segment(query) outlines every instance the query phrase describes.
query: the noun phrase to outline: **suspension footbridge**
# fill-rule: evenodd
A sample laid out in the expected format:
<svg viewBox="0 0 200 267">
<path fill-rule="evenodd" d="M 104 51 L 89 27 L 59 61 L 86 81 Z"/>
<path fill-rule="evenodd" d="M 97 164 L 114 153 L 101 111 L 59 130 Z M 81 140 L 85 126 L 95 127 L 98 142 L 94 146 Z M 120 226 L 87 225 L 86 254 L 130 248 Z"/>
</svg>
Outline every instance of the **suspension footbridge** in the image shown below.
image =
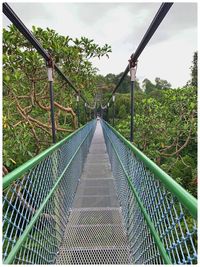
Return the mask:
<svg viewBox="0 0 200 267">
<path fill-rule="evenodd" d="M 38 155 L 3 177 L 3 264 L 197 264 L 197 200 L 159 167 L 126 139 L 107 122 L 100 118 L 92 120 L 56 144 L 54 123 L 53 100 L 51 109 L 53 145 Z M 143 40 L 134 54 L 130 65 L 126 69 L 120 83 L 130 68 L 134 68 L 138 57 L 171 6 L 163 4 L 153 21 Z M 8 5 L 4 4 L 4 12 L 44 57 L 48 61 L 48 55 Z M 68 78 L 64 75 L 57 65 L 55 68 L 65 81 L 72 85 L 73 90 L 79 93 Z M 133 90 L 134 78 L 131 85 Z M 117 86 L 113 92 L 117 90 Z"/>
</svg>

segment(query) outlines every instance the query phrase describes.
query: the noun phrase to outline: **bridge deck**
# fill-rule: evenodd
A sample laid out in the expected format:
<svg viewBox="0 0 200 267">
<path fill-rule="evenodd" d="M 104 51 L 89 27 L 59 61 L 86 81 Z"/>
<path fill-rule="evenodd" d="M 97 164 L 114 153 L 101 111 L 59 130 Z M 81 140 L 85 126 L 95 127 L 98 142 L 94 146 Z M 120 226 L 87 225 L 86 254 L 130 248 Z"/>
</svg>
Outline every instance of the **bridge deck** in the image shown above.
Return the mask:
<svg viewBox="0 0 200 267">
<path fill-rule="evenodd" d="M 97 121 L 97 125 L 91 145 L 80 181 L 77 190 L 68 224 L 67 224 L 63 242 L 57 258 L 56 264 L 129 264 L 129 250 L 126 233 L 123 224 L 121 211 L 117 197 L 114 180 L 111 171 L 111 169 L 101 126 Z"/>
</svg>

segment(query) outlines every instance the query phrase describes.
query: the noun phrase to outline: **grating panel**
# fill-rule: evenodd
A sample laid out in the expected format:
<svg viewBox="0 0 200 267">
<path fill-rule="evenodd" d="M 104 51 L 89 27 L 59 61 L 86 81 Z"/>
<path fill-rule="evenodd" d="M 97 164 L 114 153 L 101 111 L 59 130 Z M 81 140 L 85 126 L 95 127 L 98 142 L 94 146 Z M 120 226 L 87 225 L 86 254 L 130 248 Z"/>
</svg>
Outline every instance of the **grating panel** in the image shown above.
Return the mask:
<svg viewBox="0 0 200 267">
<path fill-rule="evenodd" d="M 118 207 L 117 209 L 102 209 L 96 210 L 98 209 L 86 210 L 81 210 L 73 209 L 72 214 L 71 212 L 70 220 L 68 225 L 80 225 L 99 224 L 121 224 L 122 222 L 121 211 Z"/>
<path fill-rule="evenodd" d="M 106 154 L 106 148 L 99 147 L 101 148 L 94 148 L 90 149 L 89 154 L 102 154 L 102 155 Z"/>
<path fill-rule="evenodd" d="M 90 248 L 99 247 L 122 246 L 127 244 L 127 239 L 126 234 L 122 225 L 87 225 L 85 226 L 68 226 L 66 229 L 63 242 L 65 249 L 70 248 Z"/>
<path fill-rule="evenodd" d="M 109 162 L 108 161 L 104 162 L 101 162 L 101 161 L 97 163 L 95 162 L 91 162 L 88 160 L 86 160 L 85 164 L 85 168 L 87 166 L 92 168 L 94 165 L 97 165 L 102 168 L 102 167 L 105 168 L 103 167 L 108 168 L 111 170 L 111 166 Z"/>
<path fill-rule="evenodd" d="M 97 163 L 91 162 L 93 163 L 87 162 L 86 162 L 84 166 L 84 170 L 90 169 L 94 169 L 98 171 L 102 169 L 102 168 L 110 171 L 111 173 L 111 167 L 109 163 L 107 162 L 103 162 L 103 163 L 101 162 Z"/>
<path fill-rule="evenodd" d="M 129 256 L 129 252 L 127 248 L 107 248 L 105 249 L 101 249 L 81 250 L 66 250 L 62 249 L 60 250 L 60 254 L 57 259 L 56 264 L 70 264 L 74 265 L 85 264 L 128 264 L 130 263 Z"/>
<path fill-rule="evenodd" d="M 107 162 L 108 162 L 109 159 L 107 154 L 88 154 L 87 159 L 88 162 L 89 160 L 92 164 L 92 162 L 96 163 L 99 162 L 104 162 L 102 161 Z"/>
<path fill-rule="evenodd" d="M 99 151 L 103 150 L 102 151 L 102 153 L 106 153 L 106 148 L 105 143 L 99 142 L 101 143 L 91 143 L 91 147 L 90 148 L 89 153 L 92 151 L 97 153 L 98 155 Z"/>
<path fill-rule="evenodd" d="M 111 175 L 104 177 L 106 176 L 97 176 L 91 177 L 93 176 L 89 177 L 85 175 L 83 175 L 82 177 L 83 181 L 85 179 L 98 179 L 98 180 L 103 178 L 104 179 L 112 179 L 112 176 Z"/>
<path fill-rule="evenodd" d="M 85 178 L 97 178 L 101 177 L 108 178 L 112 178 L 111 170 L 109 168 L 105 168 L 105 165 L 104 167 L 95 165 L 91 167 L 86 167 L 83 172 L 82 176 L 83 180 Z"/>
<path fill-rule="evenodd" d="M 114 181 L 114 179 L 113 178 L 107 179 L 108 178 L 104 179 L 93 179 L 89 178 L 91 179 L 83 179 L 85 180 L 81 179 L 79 185 L 79 186 L 92 187 L 112 186 L 114 187 L 115 186 Z"/>
<path fill-rule="evenodd" d="M 84 197 L 76 197 L 75 201 L 74 202 L 73 208 L 90 207 L 119 207 L 119 204 L 115 196 L 101 196 L 103 197 L 95 196 L 88 196 Z"/>
<path fill-rule="evenodd" d="M 80 186 L 79 185 L 78 190 L 76 194 L 80 196 L 85 195 L 89 196 L 90 195 L 97 196 L 116 195 L 116 192 L 113 187 L 90 187 Z"/>
</svg>

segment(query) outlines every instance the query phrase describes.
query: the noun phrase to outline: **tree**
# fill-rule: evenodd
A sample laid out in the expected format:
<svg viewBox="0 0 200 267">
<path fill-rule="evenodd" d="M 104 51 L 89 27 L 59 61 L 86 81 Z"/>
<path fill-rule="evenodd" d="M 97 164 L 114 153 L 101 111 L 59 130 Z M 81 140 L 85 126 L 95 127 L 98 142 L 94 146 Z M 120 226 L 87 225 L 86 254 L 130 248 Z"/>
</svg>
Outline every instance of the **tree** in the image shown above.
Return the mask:
<svg viewBox="0 0 200 267">
<path fill-rule="evenodd" d="M 173 89 L 163 90 L 159 90 L 161 95 L 153 97 L 148 94 L 136 94 L 135 97 L 134 134 L 134 144 L 163 169 L 196 196 L 197 192 L 196 182 L 197 180 L 197 91 L 195 87 L 190 87 L 186 88 Z M 127 138 L 129 138 L 130 126 L 130 117 L 126 109 L 126 113 L 120 120 L 116 120 L 116 128 Z M 129 102 L 128 98 L 131 97 L 127 95 L 127 101 L 124 107 L 126 107 Z M 116 105 L 119 103 L 121 108 L 122 104 L 119 99 Z M 120 108 L 116 106 L 116 111 Z"/>
<path fill-rule="evenodd" d="M 148 93 L 146 94 L 150 93 L 155 90 L 155 86 L 150 80 L 146 78 L 146 79 L 143 80 L 142 85 L 144 89 L 145 93 Z"/>
<path fill-rule="evenodd" d="M 198 75 L 198 55 L 197 51 L 196 51 L 193 56 L 193 62 L 192 60 L 193 65 L 191 67 L 191 86 L 193 86 L 197 87 L 198 83 L 198 77 L 197 79 Z"/>
<path fill-rule="evenodd" d="M 171 84 L 166 80 L 163 80 L 159 78 L 155 78 L 155 87 L 158 89 L 162 89 L 160 90 L 164 89 L 168 89 L 171 88 Z"/>
<path fill-rule="evenodd" d="M 3 29 L 3 82 L 4 86 L 3 90 L 4 96 L 3 106 L 4 124 L 4 146 L 3 155 L 6 166 L 12 169 L 40 152 L 51 144 L 51 124 L 50 115 L 49 92 L 48 86 L 46 64 L 43 59 L 32 46 L 12 24 L 8 29 Z M 92 40 L 84 37 L 72 39 L 68 36 L 61 36 L 53 30 L 48 28 L 46 30 L 32 26 L 33 33 L 42 45 L 51 55 L 53 60 L 66 76 L 70 77 L 74 84 L 91 103 L 96 92 L 94 85 L 97 70 L 92 65 L 90 59 L 96 57 L 108 56 L 112 49 L 106 43 L 102 48 Z M 61 77 L 54 73 L 54 94 L 55 120 L 57 136 L 58 141 L 77 127 L 76 108 L 76 95 Z"/>
<path fill-rule="evenodd" d="M 120 105 L 119 114 L 118 112 L 118 117 L 121 118 L 121 119 L 126 117 L 127 116 L 126 107 L 127 106 L 123 105 L 121 107 Z"/>
</svg>

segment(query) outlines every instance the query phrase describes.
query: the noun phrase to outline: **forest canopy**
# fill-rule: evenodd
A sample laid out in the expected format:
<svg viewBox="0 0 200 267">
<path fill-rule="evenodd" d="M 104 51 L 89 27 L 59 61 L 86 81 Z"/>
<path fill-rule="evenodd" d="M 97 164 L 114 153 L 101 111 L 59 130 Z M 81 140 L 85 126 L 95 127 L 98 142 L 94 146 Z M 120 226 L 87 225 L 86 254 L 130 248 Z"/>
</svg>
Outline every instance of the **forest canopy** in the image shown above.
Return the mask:
<svg viewBox="0 0 200 267">
<path fill-rule="evenodd" d="M 192 65 L 190 69 L 191 73 L 191 78 L 183 88 L 172 88 L 171 84 L 167 81 L 158 77 L 151 81 L 147 78 L 144 79 L 141 87 L 138 80 L 135 81 L 134 106 L 135 104 L 134 119 L 134 145 L 142 151 L 184 187 L 190 191 L 193 195 L 197 196 L 197 83 L 197 72 L 198 68 L 197 63 L 197 52 L 195 52 L 193 58 Z M 130 136 L 130 77 L 128 74 L 123 83 L 122 89 L 120 86 L 116 94 L 115 109 L 115 126 L 128 140 Z M 99 76 L 98 79 L 102 81 L 102 95 L 104 95 L 104 104 L 108 101 L 111 91 L 117 84 L 122 75 L 109 74 L 104 77 Z M 113 104 L 111 100 L 111 105 L 104 115 L 107 120 L 112 124 L 113 108 Z"/>
<path fill-rule="evenodd" d="M 47 77 L 47 73 L 46 62 L 13 25 L 3 31 L 3 114 L 4 144 L 3 153 L 4 165 L 10 170 L 20 165 L 46 148 L 51 144 L 51 125 L 50 116 L 49 87 Z M 32 31 L 34 35 L 45 49 L 51 54 L 54 62 L 72 81 L 89 103 L 93 106 L 93 100 L 96 93 L 95 82 L 97 69 L 92 66 L 90 59 L 97 57 L 99 59 L 104 56 L 108 57 L 111 50 L 110 46 L 106 44 L 101 47 L 92 40 L 84 37 L 72 39 L 68 36 L 61 36 L 53 30 L 48 28 L 46 30 L 32 26 Z M 67 83 L 61 79 L 55 71 L 54 73 L 54 94 L 55 118 L 57 141 L 61 140 L 65 136 L 77 128 L 77 120 L 76 95 Z M 80 102 L 80 122 L 85 123 L 87 117 L 91 115 L 88 109 L 84 115 L 84 103 Z"/>
<path fill-rule="evenodd" d="M 152 82 L 146 77 L 141 84 L 136 80 L 135 89 L 134 144 L 195 196 L 197 192 L 197 53 L 195 51 L 191 68 L 191 80 L 182 88 L 173 88 L 167 80 L 157 77 Z M 31 45 L 13 25 L 3 31 L 3 164 L 10 171 L 19 166 L 51 145 L 52 141 L 51 130 L 49 95 L 46 64 L 43 59 Z M 97 106 L 97 110 L 100 115 L 100 104 L 106 103 L 123 73 L 115 74 L 110 73 L 104 76 L 99 74 L 97 69 L 92 65 L 90 59 L 94 58 L 109 57 L 112 48 L 107 44 L 100 46 L 90 39 L 83 37 L 74 39 L 67 36 L 61 36 L 53 30 L 48 28 L 44 30 L 33 26 L 32 31 L 45 49 L 51 54 L 54 61 L 59 67 L 73 82 L 92 106 L 96 95 L 100 96 L 100 101 Z M 54 72 L 54 101 L 57 142 L 73 131 L 78 127 L 77 120 L 77 108 L 76 95 L 66 83 Z M 130 77 L 128 74 L 116 92 L 115 113 L 115 127 L 129 140 L 130 128 L 130 109 Z M 81 126 L 95 115 L 90 110 L 85 108 L 85 103 L 80 100 L 79 107 L 80 116 L 79 121 Z M 113 105 L 111 100 L 109 111 L 104 112 L 104 118 L 112 124 Z"/>
</svg>

